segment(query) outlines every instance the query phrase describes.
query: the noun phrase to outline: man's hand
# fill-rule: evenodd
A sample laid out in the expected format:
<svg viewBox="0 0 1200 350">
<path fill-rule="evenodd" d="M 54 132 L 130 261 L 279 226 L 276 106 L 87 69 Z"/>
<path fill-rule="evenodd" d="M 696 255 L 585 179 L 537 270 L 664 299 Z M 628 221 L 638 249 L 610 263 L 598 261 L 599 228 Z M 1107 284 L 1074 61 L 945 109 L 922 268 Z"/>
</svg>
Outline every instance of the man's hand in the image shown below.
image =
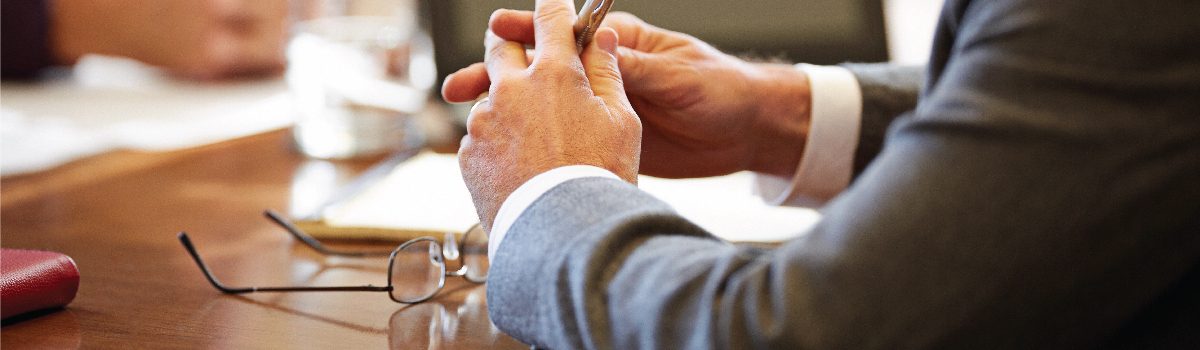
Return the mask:
<svg viewBox="0 0 1200 350">
<path fill-rule="evenodd" d="M 287 1 L 272 0 L 59 0 L 52 3 L 52 41 L 56 57 L 61 63 L 72 64 L 84 54 L 92 53 L 130 57 L 165 69 L 170 72 L 195 79 L 211 79 L 243 75 L 277 72 L 284 66 L 283 49 L 286 37 Z"/>
<path fill-rule="evenodd" d="M 641 171 L 646 174 L 664 177 L 696 177 L 720 175 L 742 170 L 751 170 L 783 176 L 792 176 L 802 153 L 808 129 L 810 97 L 808 82 L 804 73 L 789 65 L 752 63 L 727 55 L 692 37 L 652 26 L 627 13 L 612 13 L 604 24 L 620 33 L 620 67 L 630 101 L 642 119 L 644 130 Z M 536 44 L 532 26 L 534 14 L 526 11 L 499 10 L 490 19 L 490 28 L 499 37 L 528 44 Z M 469 101 L 481 93 L 488 81 L 481 65 L 472 65 L 448 77 L 443 89 L 443 96 L 450 102 Z"/>
<path fill-rule="evenodd" d="M 507 41 L 489 32 L 486 40 L 485 72 L 490 85 L 488 98 L 476 104 L 467 121 L 468 134 L 462 141 L 459 157 L 463 175 L 485 229 L 489 230 L 499 208 L 511 192 L 537 174 L 562 166 L 573 165 L 592 165 L 609 170 L 627 181 L 636 182 L 642 128 L 625 94 L 616 58 L 617 34 L 611 29 L 601 29 L 581 55 L 576 51 L 573 34 L 574 10 L 570 0 L 538 0 L 532 23 L 532 33 L 538 44 L 529 58 L 521 42 Z"/>
</svg>

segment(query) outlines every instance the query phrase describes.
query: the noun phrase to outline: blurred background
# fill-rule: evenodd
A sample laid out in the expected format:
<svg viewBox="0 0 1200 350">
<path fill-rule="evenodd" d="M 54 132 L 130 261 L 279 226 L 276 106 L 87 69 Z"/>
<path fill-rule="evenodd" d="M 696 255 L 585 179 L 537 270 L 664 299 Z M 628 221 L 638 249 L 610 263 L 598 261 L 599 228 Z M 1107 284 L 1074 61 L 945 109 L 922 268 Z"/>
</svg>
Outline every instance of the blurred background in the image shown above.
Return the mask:
<svg viewBox="0 0 1200 350">
<path fill-rule="evenodd" d="M 751 57 L 817 64 L 834 64 L 844 62 L 876 62 L 891 61 L 918 65 L 925 61 L 937 13 L 941 5 L 941 0 L 764 0 L 746 2 L 721 0 L 663 1 L 617 1 L 613 10 L 629 12 L 656 26 L 693 35 L 728 53 Z M 532 1 L 506 0 L 489 1 L 467 0 L 428 0 L 432 16 L 441 77 L 478 60 L 482 55 L 482 41 L 488 17 L 495 8 L 532 9 Z"/>
<path fill-rule="evenodd" d="M 183 229 L 190 232 L 221 279 L 233 284 L 325 285 L 376 285 L 391 278 L 379 261 L 322 257 L 282 232 L 281 228 L 256 214 L 275 209 L 311 235 L 344 248 L 388 251 L 430 223 L 439 225 L 434 238 L 479 221 L 454 155 L 469 105 L 447 105 L 437 94 L 442 77 L 482 58 L 482 38 L 490 12 L 498 8 L 530 9 L 530 0 L 5 0 L 0 3 L 0 61 L 5 79 L 0 87 L 0 215 L 4 248 L 54 249 L 76 260 L 82 275 L 76 300 L 64 310 L 4 327 L 3 348 L 93 347 L 192 347 L 243 348 L 274 344 L 304 348 L 529 348 L 497 330 L 488 319 L 483 287 L 451 280 L 437 302 L 401 307 L 385 297 L 340 293 L 226 298 L 209 287 L 174 236 Z M 919 64 L 925 60 L 940 0 L 647 1 L 617 0 L 614 9 L 633 13 L 658 26 L 695 35 L 734 55 L 825 64 L 849 61 L 886 61 Z M 814 210 L 768 206 L 751 193 L 751 174 L 743 172 L 721 177 L 682 180 L 640 179 L 638 185 L 706 228 L 740 242 L 775 242 L 801 234 L 820 217 Z M 406 285 L 423 279 L 404 277 Z"/>
<path fill-rule="evenodd" d="M 871 62 L 884 61 L 888 59 L 881 1 L 875 0 L 781 0 L 736 1 L 716 0 L 668 1 L 626 1 L 616 1 L 613 10 L 629 12 L 656 26 L 693 35 L 726 52 L 765 58 L 781 58 L 796 62 L 831 64 L 848 61 Z M 438 1 L 429 1 L 433 10 L 435 24 L 455 24 L 438 27 L 434 32 L 438 51 L 448 53 L 439 57 L 439 64 L 447 68 L 462 67 L 482 56 L 482 41 L 488 17 L 495 7 L 532 10 L 532 2 L 512 0 L 492 1 L 462 0 Z M 453 72 L 448 68 L 441 73 Z"/>
<path fill-rule="evenodd" d="M 488 15 L 497 8 L 531 9 L 533 0 L 281 0 L 247 1 L 239 6 L 208 6 L 217 3 L 242 3 L 237 1 L 180 0 L 60 1 L 57 6 L 91 6 L 73 11 L 48 9 L 47 17 L 60 16 L 48 30 L 56 45 L 74 45 L 55 51 L 67 56 L 36 72 L 33 79 L 5 80 L 0 89 L 0 141 L 0 173 L 9 176 L 49 169 L 66 162 L 119 149 L 152 152 L 186 148 L 293 126 L 291 149 L 314 159 L 354 159 L 458 140 L 467 106 L 447 106 L 436 93 L 444 76 L 481 59 Z M 632 13 L 660 27 L 691 34 L 727 52 L 750 57 L 822 64 L 889 61 L 911 64 L 924 63 L 941 0 L 766 0 L 747 2 L 712 0 L 672 1 L 623 1 L 618 1 L 613 9 Z M 21 21 L 12 21 L 14 3 L 5 1 L 5 61 L 23 48 L 9 38 Z M 170 18 L 195 18 L 207 13 L 219 27 L 207 28 Z M 146 10 L 130 10 L 139 1 L 155 4 Z M 136 21 L 128 18 L 161 18 Z"/>
</svg>

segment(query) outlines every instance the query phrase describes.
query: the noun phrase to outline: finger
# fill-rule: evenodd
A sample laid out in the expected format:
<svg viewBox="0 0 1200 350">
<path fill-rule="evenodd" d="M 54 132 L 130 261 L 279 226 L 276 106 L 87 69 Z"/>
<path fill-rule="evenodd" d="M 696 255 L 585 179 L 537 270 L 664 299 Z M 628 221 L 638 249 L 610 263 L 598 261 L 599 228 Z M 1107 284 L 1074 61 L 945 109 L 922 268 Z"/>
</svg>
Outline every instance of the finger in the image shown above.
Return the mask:
<svg viewBox="0 0 1200 350">
<path fill-rule="evenodd" d="M 561 59 L 568 57 L 577 57 L 578 53 L 575 47 L 573 24 L 575 19 L 574 6 L 571 0 L 537 0 L 533 18 L 534 22 L 535 40 L 537 44 L 538 59 L 545 58 Z"/>
<path fill-rule="evenodd" d="M 446 77 L 442 87 L 442 95 L 447 102 L 456 103 L 461 103 L 474 101 L 482 94 L 488 92 L 491 81 L 486 70 L 486 65 L 483 63 L 475 63 Z M 526 62 L 532 60 L 533 51 L 525 50 Z"/>
<path fill-rule="evenodd" d="M 641 51 L 652 52 L 659 41 L 656 37 L 664 34 L 659 29 L 645 22 L 639 18 L 627 12 L 614 12 L 607 15 L 601 26 L 614 29 L 619 35 L 620 40 L 618 45 Z"/>
<path fill-rule="evenodd" d="M 488 98 L 483 98 L 473 104 L 469 111 L 465 122 L 466 130 L 468 135 L 476 135 L 487 134 L 487 127 L 490 125 L 479 118 L 489 119 L 484 115 L 490 113 L 492 106 Z"/>
<path fill-rule="evenodd" d="M 603 28 L 596 32 L 592 42 L 584 50 L 582 57 L 583 63 L 587 77 L 595 95 L 604 99 L 606 103 L 613 107 L 620 106 L 632 109 L 627 99 L 620 70 L 618 65 L 617 48 L 618 36 L 616 32 L 610 28 Z"/>
<path fill-rule="evenodd" d="M 617 31 L 620 36 L 620 46 L 637 50 L 641 52 L 654 53 L 667 49 L 674 36 L 687 37 L 678 32 L 662 29 L 650 24 L 628 12 L 613 12 L 608 15 L 600 26 L 610 28 Z"/>
<path fill-rule="evenodd" d="M 635 50 L 624 47 L 617 47 L 617 53 L 619 58 L 620 72 L 624 83 L 624 87 L 628 93 L 640 95 L 651 94 L 661 94 L 670 92 L 678 82 L 674 79 L 664 79 L 664 77 L 673 76 L 675 67 L 681 65 L 677 63 L 673 65 L 666 62 L 662 56 Z"/>
<path fill-rule="evenodd" d="M 485 97 L 475 102 L 475 103 L 471 108 L 468 114 L 470 115 L 474 115 L 476 110 L 480 108 L 482 106 L 490 106 L 489 98 Z"/>
<path fill-rule="evenodd" d="M 489 29 L 493 31 L 496 35 L 506 40 L 515 41 L 532 46 L 535 44 L 535 35 L 533 23 L 534 13 L 531 11 L 523 11 L 515 10 L 501 9 L 494 12 L 489 20 Z"/>
<path fill-rule="evenodd" d="M 519 43 L 502 39 L 490 31 L 485 34 L 485 62 L 489 78 L 493 81 L 499 81 L 499 77 L 518 71 L 526 69 L 529 65 L 526 59 L 526 53 L 524 47 Z"/>
<path fill-rule="evenodd" d="M 463 103 L 473 101 L 481 94 L 489 90 L 490 80 L 484 63 L 475 63 L 456 72 L 446 77 L 442 87 L 442 96 L 447 102 L 454 103 Z"/>
</svg>

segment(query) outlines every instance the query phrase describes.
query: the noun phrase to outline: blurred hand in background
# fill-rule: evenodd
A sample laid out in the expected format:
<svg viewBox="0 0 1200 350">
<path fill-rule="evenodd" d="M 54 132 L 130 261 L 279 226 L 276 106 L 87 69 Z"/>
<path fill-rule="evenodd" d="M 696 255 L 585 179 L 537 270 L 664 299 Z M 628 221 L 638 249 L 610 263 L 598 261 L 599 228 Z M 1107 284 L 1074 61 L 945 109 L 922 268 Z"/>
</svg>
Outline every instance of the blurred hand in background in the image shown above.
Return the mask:
<svg viewBox="0 0 1200 350">
<path fill-rule="evenodd" d="M 101 54 L 129 57 L 160 67 L 171 73 L 194 79 L 210 79 L 279 73 L 284 66 L 284 46 L 286 41 L 288 8 L 287 0 L 59 0 L 49 3 L 49 34 L 50 48 L 55 60 L 62 64 L 72 64 L 85 54 Z"/>
</svg>

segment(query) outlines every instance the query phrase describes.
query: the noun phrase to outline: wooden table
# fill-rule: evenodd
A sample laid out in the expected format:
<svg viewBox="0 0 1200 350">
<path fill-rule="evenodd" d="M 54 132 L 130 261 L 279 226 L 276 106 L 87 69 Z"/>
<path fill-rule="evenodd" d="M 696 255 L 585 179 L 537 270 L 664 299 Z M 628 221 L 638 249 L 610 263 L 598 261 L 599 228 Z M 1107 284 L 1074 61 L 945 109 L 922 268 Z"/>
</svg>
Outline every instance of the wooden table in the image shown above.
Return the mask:
<svg viewBox="0 0 1200 350">
<path fill-rule="evenodd" d="M 0 241 L 4 247 L 54 250 L 73 257 L 81 271 L 81 283 L 76 299 L 64 310 L 2 326 L 0 337 L 4 349 L 39 348 L 353 348 L 528 348 L 493 327 L 487 315 L 484 287 L 450 277 L 443 292 L 429 302 L 413 305 L 393 303 L 385 293 L 306 293 L 223 295 L 208 285 L 175 236 L 185 229 L 218 278 L 232 285 L 380 285 L 386 283 L 386 261 L 377 259 L 328 258 L 311 251 L 263 218 L 260 211 L 270 208 L 285 212 L 309 193 L 328 190 L 320 182 L 299 178 L 315 166 L 290 149 L 287 131 L 278 131 L 194 149 L 156 154 L 118 152 L 81 160 L 49 171 L 0 179 Z M 351 175 L 365 169 L 369 163 L 336 164 L 316 163 L 317 169 L 335 169 L 334 174 Z"/>
</svg>

